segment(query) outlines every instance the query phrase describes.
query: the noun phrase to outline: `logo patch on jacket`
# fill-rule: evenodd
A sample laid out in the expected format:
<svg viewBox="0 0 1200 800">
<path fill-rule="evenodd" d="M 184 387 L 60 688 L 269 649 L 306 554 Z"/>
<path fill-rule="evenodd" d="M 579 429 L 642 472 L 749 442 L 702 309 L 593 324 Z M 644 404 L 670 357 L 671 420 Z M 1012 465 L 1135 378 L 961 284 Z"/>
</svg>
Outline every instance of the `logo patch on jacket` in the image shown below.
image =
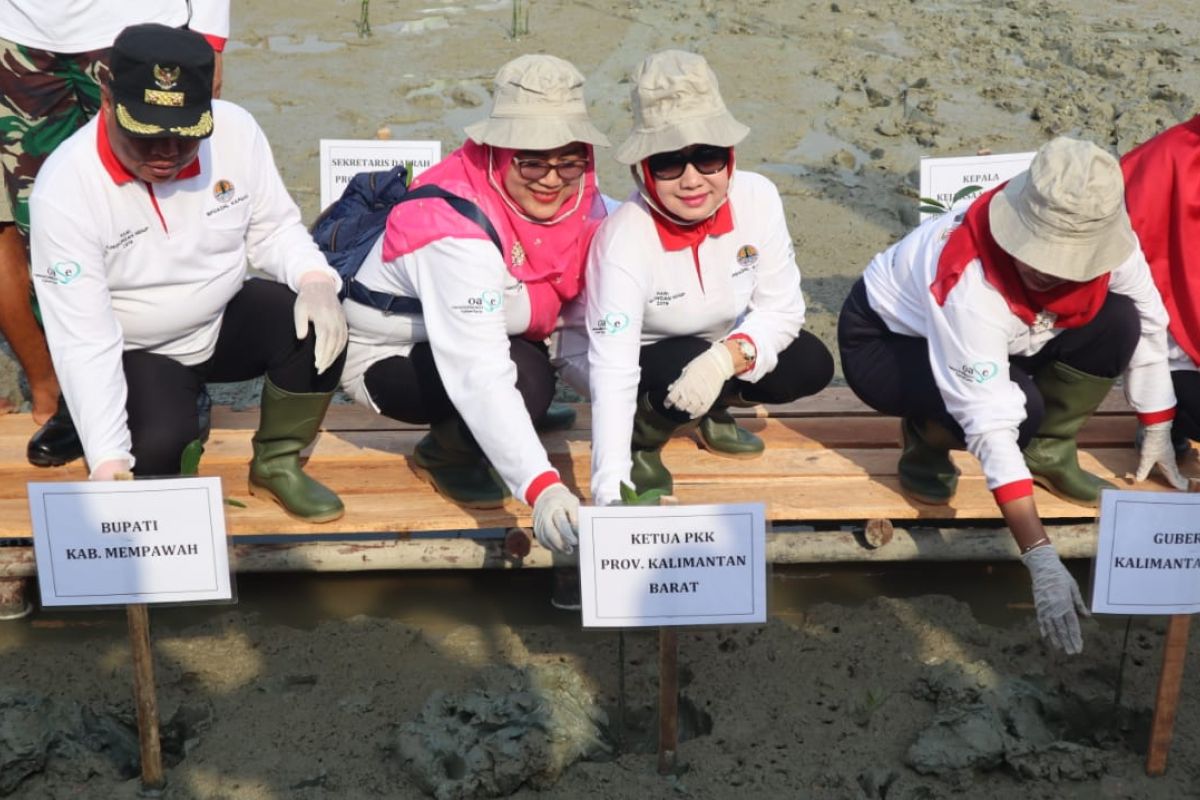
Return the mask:
<svg viewBox="0 0 1200 800">
<path fill-rule="evenodd" d="M 759 251 L 752 244 L 747 244 L 740 247 L 736 255 L 737 262 L 740 266 L 749 268 L 755 266 L 759 259 Z"/>
<path fill-rule="evenodd" d="M 621 332 L 628 328 L 629 324 L 629 318 L 625 313 L 619 312 L 608 312 L 604 317 L 597 321 L 593 329 L 594 332 L 599 335 L 613 335 Z"/>
<path fill-rule="evenodd" d="M 82 272 L 82 267 L 78 262 L 67 260 L 55 262 L 43 273 L 37 276 L 43 283 L 64 286 L 74 281 Z"/>
<path fill-rule="evenodd" d="M 484 290 L 478 295 L 468 297 L 464 303 L 451 307 L 460 313 L 477 315 L 485 313 L 491 313 L 501 308 L 503 304 L 503 296 L 501 292 L 493 290 Z"/>
<path fill-rule="evenodd" d="M 950 371 L 964 381 L 980 384 L 988 382 L 998 374 L 999 370 L 997 363 L 990 362 L 976 362 L 959 366 L 949 366 Z"/>
<path fill-rule="evenodd" d="M 219 202 L 224 203 L 229 201 L 233 197 L 235 190 L 234 184 L 230 181 L 225 179 L 219 179 L 213 185 L 213 196 Z"/>
</svg>

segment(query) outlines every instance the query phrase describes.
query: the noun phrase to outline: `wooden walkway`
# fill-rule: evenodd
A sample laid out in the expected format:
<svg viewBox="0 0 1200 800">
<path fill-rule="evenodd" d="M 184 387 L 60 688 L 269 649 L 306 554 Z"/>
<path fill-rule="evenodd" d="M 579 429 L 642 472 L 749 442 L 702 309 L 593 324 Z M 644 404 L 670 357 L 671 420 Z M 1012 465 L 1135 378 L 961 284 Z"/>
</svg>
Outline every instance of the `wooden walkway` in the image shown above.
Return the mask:
<svg viewBox="0 0 1200 800">
<path fill-rule="evenodd" d="M 726 459 L 702 450 L 688 434 L 675 437 L 663 453 L 674 475 L 679 503 L 763 501 L 772 521 L 803 523 L 860 523 L 868 519 L 915 520 L 996 521 L 1000 516 L 975 459 L 966 453 L 954 454 L 962 473 L 958 494 L 950 506 L 929 506 L 909 501 L 898 492 L 896 465 L 899 429 L 897 419 L 881 417 L 862 405 L 847 388 L 835 388 L 785 407 L 743 411 L 745 425 L 768 441 L 765 455 L 751 460 Z M 235 537 L 275 534 L 398 533 L 529 527 L 530 509 L 511 499 L 504 509 L 486 511 L 466 510 L 444 500 L 410 471 L 406 458 L 424 431 L 373 414 L 357 406 L 332 406 L 322 433 L 312 448 L 307 470 L 342 495 L 348 510 L 342 519 L 325 525 L 307 525 L 289 518 L 272 503 L 248 496 L 246 467 L 259 411 L 214 408 L 213 430 L 199 473 L 221 477 L 226 494 L 246 507 L 226 506 L 228 530 Z M 27 415 L 0 416 L 0 538 L 28 538 L 30 527 L 25 484 L 30 481 L 85 480 L 82 462 L 55 469 L 34 469 L 25 462 L 24 445 L 35 427 Z M 1114 393 L 1081 433 L 1082 465 L 1121 484 L 1136 464 L 1131 445 L 1136 422 L 1120 396 Z M 568 486 L 588 497 L 590 408 L 583 405 L 573 430 L 543 434 L 543 441 Z M 1038 488 L 1037 500 L 1044 519 L 1077 520 L 1094 516 L 1093 511 L 1060 500 Z M 1138 488 L 1159 489 L 1158 483 L 1148 482 Z"/>
</svg>

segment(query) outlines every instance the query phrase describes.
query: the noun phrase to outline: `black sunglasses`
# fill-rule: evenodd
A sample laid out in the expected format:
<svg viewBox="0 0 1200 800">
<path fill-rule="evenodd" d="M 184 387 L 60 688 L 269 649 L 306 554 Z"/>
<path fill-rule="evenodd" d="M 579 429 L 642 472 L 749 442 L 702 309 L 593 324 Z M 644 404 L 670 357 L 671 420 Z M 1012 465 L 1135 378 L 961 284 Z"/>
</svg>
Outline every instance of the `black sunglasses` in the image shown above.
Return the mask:
<svg viewBox="0 0 1200 800">
<path fill-rule="evenodd" d="M 730 160 L 730 148 L 707 145 L 699 145 L 690 150 L 681 150 L 655 154 L 647 159 L 648 168 L 656 180 L 673 180 L 681 177 L 690 163 L 700 174 L 711 175 L 726 169 Z"/>
<path fill-rule="evenodd" d="M 577 179 L 586 171 L 590 162 L 586 160 L 571 160 L 554 163 L 542 159 L 513 157 L 513 162 L 516 166 L 519 174 L 524 180 L 535 181 L 544 178 L 551 170 L 555 171 L 563 182 L 571 182 Z"/>
</svg>

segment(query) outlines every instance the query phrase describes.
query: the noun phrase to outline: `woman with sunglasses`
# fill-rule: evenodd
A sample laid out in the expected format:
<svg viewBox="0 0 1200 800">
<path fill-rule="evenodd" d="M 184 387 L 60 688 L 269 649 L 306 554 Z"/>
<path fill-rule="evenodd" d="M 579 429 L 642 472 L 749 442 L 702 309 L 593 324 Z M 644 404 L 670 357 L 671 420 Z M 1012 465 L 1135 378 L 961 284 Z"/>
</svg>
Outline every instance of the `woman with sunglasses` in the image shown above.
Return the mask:
<svg viewBox="0 0 1200 800">
<path fill-rule="evenodd" d="M 717 79 L 702 56 L 679 50 L 650 54 L 635 71 L 632 95 L 636 127 L 616 156 L 630 166 L 638 191 L 605 221 L 595 239 L 588 261 L 586 303 L 593 424 L 593 499 L 598 506 L 617 502 L 622 481 L 640 490 L 673 491 L 673 478 L 661 460 L 660 450 L 676 430 L 698 419 L 701 445 L 723 456 L 752 457 L 764 450 L 761 439 L 735 425 L 728 407 L 783 403 L 820 391 L 832 379 L 833 363 L 827 347 L 802 328 L 805 310 L 798 270 L 780 196 L 774 185 L 760 174 L 734 170 L 734 147 L 749 131 L 729 114 L 720 96 Z"/>
<path fill-rule="evenodd" d="M 431 426 L 410 459 L 414 470 L 449 500 L 473 508 L 500 508 L 510 492 L 533 507 L 535 535 L 544 546 L 569 553 L 576 542 L 579 499 L 565 487 L 538 439 L 534 424 L 542 423 L 556 388 L 545 340 L 557 325 L 562 304 L 578 295 L 588 243 L 605 211 L 595 178 L 593 146 L 609 144 L 589 120 L 583 96 L 584 77 L 569 62 L 547 55 L 524 55 L 498 70 L 490 117 L 467 127 L 468 142 L 411 183 L 410 194 L 432 186 L 453 196 L 408 200 L 391 209 L 385 232 L 354 279 L 377 296 L 400 298 L 387 312 L 350 294 L 344 303 L 351 334 L 343 385 L 356 400 L 391 418 Z"/>
</svg>

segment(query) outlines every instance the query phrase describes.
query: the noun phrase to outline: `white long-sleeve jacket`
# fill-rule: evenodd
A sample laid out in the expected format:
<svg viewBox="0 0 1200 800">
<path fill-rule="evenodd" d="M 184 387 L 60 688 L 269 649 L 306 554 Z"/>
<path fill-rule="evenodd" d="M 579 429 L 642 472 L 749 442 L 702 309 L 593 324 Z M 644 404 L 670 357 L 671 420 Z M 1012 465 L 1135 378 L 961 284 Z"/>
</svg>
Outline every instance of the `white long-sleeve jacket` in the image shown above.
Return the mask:
<svg viewBox="0 0 1200 800">
<path fill-rule="evenodd" d="M 373 291 L 421 299 L 420 314 L 387 314 L 348 299 L 343 304 L 350 327 L 350 343 L 342 384 L 359 403 L 372 404 L 362 378 L 371 365 L 392 355 L 407 356 L 415 343 L 428 341 L 447 395 L 474 435 L 485 455 L 516 497 L 529 501 L 528 492 L 535 480 L 549 473 L 558 478 L 540 441 L 516 385 L 517 371 L 509 351 L 509 337 L 524 334 L 530 323 L 530 300 L 523 283 L 510 274 L 498 250 L 489 239 L 446 237 L 385 263 L 382 258 L 382 238 L 372 249 L 354 279 Z"/>
<path fill-rule="evenodd" d="M 796 339 L 804 322 L 805 305 L 800 286 L 800 275 L 778 190 L 767 178 L 755 173 L 737 170 L 728 192 L 735 226 L 729 234 L 708 237 L 699 246 L 696 260 L 690 248 L 669 252 L 662 247 L 648 206 L 636 194 L 603 222 L 590 250 L 585 287 L 589 374 L 593 424 L 592 494 L 597 506 L 618 500 L 620 483 L 628 480 L 631 466 L 630 443 L 640 375 L 640 347 L 668 338 L 694 335 L 714 342 L 739 333 L 749 337 L 758 349 L 755 367 L 739 378 L 754 383 L 777 367 L 779 353 Z"/>
<path fill-rule="evenodd" d="M 213 100 L 214 134 L 201 143 L 197 160 L 172 181 L 151 186 L 126 172 L 100 135 L 101 114 L 57 148 L 41 169 L 30 199 L 33 278 L 56 371 L 91 466 L 113 459 L 133 460 L 126 413 L 127 388 L 122 365 L 123 350 L 147 350 L 192 366 L 205 362 L 214 352 L 225 306 L 242 287 L 249 264 L 296 291 L 301 274 L 318 269 L 341 283 L 311 239 L 277 171 L 266 137 L 250 114 L 232 103 Z"/>
<path fill-rule="evenodd" d="M 1018 428 L 1025 418 L 1025 396 L 1009 376 L 1009 356 L 1033 356 L 1062 331 L 1047 312 L 1028 326 L 1011 311 L 1001 293 L 985 279 L 979 260 L 970 263 L 942 306 L 937 303 L 930 289 L 942 249 L 957 220 L 952 213 L 928 221 L 871 260 L 863 276 L 870 304 L 893 333 L 927 339 L 933 375 L 949 412 L 965 431 L 968 450 L 979 459 L 991 490 L 1031 478 L 1017 443 Z M 1175 398 L 1167 361 L 1167 315 L 1140 248 L 1135 248 L 1129 258 L 1112 272 L 1108 291 L 1128 296 L 1136 306 L 1141 324 L 1141 338 L 1125 375 L 1125 390 L 1131 406 L 1142 415 L 1174 409 Z"/>
</svg>

